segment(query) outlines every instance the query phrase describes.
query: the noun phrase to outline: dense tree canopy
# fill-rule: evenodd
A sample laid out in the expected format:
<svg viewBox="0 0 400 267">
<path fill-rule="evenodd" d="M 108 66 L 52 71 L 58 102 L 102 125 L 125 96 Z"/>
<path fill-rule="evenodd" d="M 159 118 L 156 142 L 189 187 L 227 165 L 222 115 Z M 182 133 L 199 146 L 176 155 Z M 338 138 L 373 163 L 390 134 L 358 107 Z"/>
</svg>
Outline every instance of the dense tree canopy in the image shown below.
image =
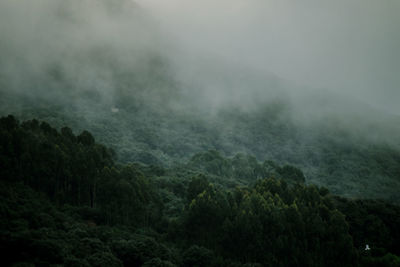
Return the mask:
<svg viewBox="0 0 400 267">
<path fill-rule="evenodd" d="M 2 259 L 5 265 L 44 266 L 59 264 L 66 266 L 338 266 L 399 266 L 400 246 L 399 242 L 400 208 L 381 200 L 352 200 L 331 195 L 326 188 L 305 184 L 305 178 L 301 170 L 289 165 L 280 166 L 272 161 L 259 162 L 256 158 L 243 154 L 227 157 L 215 150 L 197 154 L 187 163 L 168 169 L 158 166 L 133 163 L 122 165 L 114 162 L 113 151 L 98 143 L 90 132 L 84 131 L 76 136 L 69 127 L 62 127 L 59 132 L 47 123 L 34 120 L 20 122 L 12 116 L 0 117 L 0 248 L 6 256 Z"/>
</svg>

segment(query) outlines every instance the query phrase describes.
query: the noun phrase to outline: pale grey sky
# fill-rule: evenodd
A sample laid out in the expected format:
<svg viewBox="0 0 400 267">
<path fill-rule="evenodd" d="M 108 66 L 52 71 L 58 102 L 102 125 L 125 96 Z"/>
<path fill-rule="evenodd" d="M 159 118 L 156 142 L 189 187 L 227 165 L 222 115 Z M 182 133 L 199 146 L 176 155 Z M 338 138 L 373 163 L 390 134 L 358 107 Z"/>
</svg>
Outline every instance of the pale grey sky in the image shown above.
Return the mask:
<svg viewBox="0 0 400 267">
<path fill-rule="evenodd" d="M 136 0 L 158 21 L 161 28 L 171 36 L 172 40 L 179 48 L 180 54 L 186 56 L 185 60 L 192 61 L 193 65 L 205 58 L 223 58 L 264 71 L 271 72 L 283 78 L 305 86 L 330 90 L 350 95 L 378 107 L 400 114 L 400 38 L 400 1 L 396 0 L 252 0 L 203 0 L 199 1 L 177 0 Z"/>
<path fill-rule="evenodd" d="M 261 95 L 263 74 L 270 80 L 271 73 L 295 85 L 298 94 L 303 94 L 302 88 L 314 88 L 323 92 L 327 90 L 354 97 L 391 112 L 400 114 L 400 22 L 400 0 L 213 0 L 136 0 L 146 12 L 146 21 L 128 8 L 122 8 L 117 12 L 111 12 L 97 1 L 29 0 L 0 0 L 0 49 L 2 49 L 0 69 L 4 78 L 8 76 L 16 83 L 15 88 L 23 88 L 23 82 L 30 83 L 30 77 L 44 75 L 50 66 L 58 64 L 62 66 L 68 78 L 82 88 L 101 87 L 103 92 L 112 91 L 113 81 L 109 76 L 112 69 L 92 63 L 90 57 L 96 54 L 113 59 L 121 67 L 134 72 L 146 67 L 147 56 L 158 53 L 170 59 L 173 65 L 171 73 L 182 79 L 199 79 L 196 89 L 202 86 L 212 92 L 209 98 L 213 100 L 224 99 L 225 90 L 218 91 L 224 82 L 237 91 L 235 97 L 241 100 L 252 86 L 258 87 L 256 93 Z M 241 81 L 237 73 L 247 71 L 248 75 Z M 117 3 L 104 0 L 107 5 Z M 153 27 L 149 21 L 155 21 L 157 25 Z M 233 65 L 236 72 L 229 73 Z M 252 85 L 252 74 L 256 79 Z"/>
</svg>

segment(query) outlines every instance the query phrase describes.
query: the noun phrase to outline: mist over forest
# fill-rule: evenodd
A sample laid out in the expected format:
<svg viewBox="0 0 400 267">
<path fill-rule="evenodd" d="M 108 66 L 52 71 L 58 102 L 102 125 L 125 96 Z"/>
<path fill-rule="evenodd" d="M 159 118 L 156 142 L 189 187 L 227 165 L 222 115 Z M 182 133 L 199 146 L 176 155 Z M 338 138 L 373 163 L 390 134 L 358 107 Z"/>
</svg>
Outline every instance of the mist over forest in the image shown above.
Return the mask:
<svg viewBox="0 0 400 267">
<path fill-rule="evenodd" d="M 1 0 L 0 5 L 0 175 L 3 187 L 1 197 L 5 204 L 1 218 L 1 246 L 11 254 L 7 264 L 64 264 L 68 266 L 299 266 L 334 266 L 343 252 L 342 264 L 346 266 L 399 266 L 398 230 L 400 195 L 400 52 L 400 2 L 393 0 L 307 1 L 249 0 L 188 1 L 180 0 Z M 88 244 L 82 254 L 67 245 L 69 239 L 81 245 L 83 236 Z M 54 259 L 44 251 L 52 242 L 58 243 Z M 44 227 L 54 231 L 54 235 L 37 239 Z M 34 215 L 35 206 L 53 207 Z M 338 245 L 338 254 L 329 254 L 333 244 Z M 286 253 L 293 253 L 293 260 L 283 260 Z M 373 247 L 373 252 L 365 251 L 366 244 Z M 312 229 L 320 229 L 313 240 Z M 231 247 L 240 241 L 243 246 Z M 18 253 L 18 244 L 24 244 Z"/>
</svg>

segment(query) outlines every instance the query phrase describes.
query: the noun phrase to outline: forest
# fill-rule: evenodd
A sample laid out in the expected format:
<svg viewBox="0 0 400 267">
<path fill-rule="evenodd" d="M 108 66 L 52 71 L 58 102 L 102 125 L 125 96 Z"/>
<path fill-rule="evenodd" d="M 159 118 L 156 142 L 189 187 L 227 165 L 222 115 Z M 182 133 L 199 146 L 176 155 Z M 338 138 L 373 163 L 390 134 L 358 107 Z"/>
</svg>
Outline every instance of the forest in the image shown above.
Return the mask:
<svg viewBox="0 0 400 267">
<path fill-rule="evenodd" d="M 196 154 L 187 162 L 169 168 L 153 165 L 136 163 L 122 164 L 115 161 L 115 152 L 96 141 L 92 134 L 85 131 L 76 136 L 68 126 L 57 130 L 44 121 L 32 120 L 19 122 L 13 115 L 0 118 L 1 236 L 0 246 L 3 252 L 3 263 L 7 266 L 238 266 L 357 266 L 398 266 L 400 262 L 400 207 L 384 200 L 348 199 L 331 194 L 327 188 L 305 183 L 305 177 L 300 169 L 289 165 L 281 166 L 272 161 L 258 162 L 254 156 L 238 154 L 233 157 L 224 157 L 219 151 L 211 150 Z"/>
<path fill-rule="evenodd" d="M 400 2 L 389 0 L 320 1 L 256 0 L 239 1 L 225 0 L 185 1 L 181 0 L 0 0 L 0 234 L 1 266 L 28 267 L 67 266 L 180 266 L 184 267 L 333 266 L 400 267 L 400 125 L 399 92 Z"/>
</svg>

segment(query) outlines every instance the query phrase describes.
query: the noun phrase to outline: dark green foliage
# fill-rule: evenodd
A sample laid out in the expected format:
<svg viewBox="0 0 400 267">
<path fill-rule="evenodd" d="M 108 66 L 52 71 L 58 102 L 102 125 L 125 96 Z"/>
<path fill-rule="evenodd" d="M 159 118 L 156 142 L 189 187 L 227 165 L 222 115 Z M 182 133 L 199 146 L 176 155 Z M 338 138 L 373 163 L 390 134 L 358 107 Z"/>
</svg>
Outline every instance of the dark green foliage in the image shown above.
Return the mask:
<svg viewBox="0 0 400 267">
<path fill-rule="evenodd" d="M 76 137 L 69 128 L 63 127 L 60 133 L 45 122 L 40 123 L 35 120 L 25 122 L 20 125 L 14 117 L 9 116 L 0 120 L 0 133 L 2 137 L 0 147 L 1 154 L 0 163 L 0 178 L 9 181 L 20 181 L 39 191 L 43 192 L 57 203 L 91 207 L 89 211 L 93 213 L 95 208 L 103 213 L 90 215 L 95 222 L 101 222 L 105 220 L 109 223 L 127 223 L 144 225 L 150 221 L 157 219 L 157 213 L 150 213 L 147 208 L 157 195 L 151 193 L 149 183 L 142 173 L 134 166 L 125 166 L 121 167 L 115 166 L 111 154 L 107 148 L 102 145 L 96 143 L 92 135 L 86 131 Z"/>
<path fill-rule="evenodd" d="M 187 199 L 189 203 L 194 199 L 201 193 L 205 191 L 209 187 L 209 183 L 207 179 L 204 175 L 199 175 L 197 176 L 192 178 L 188 186 L 187 193 Z"/>
<path fill-rule="evenodd" d="M 304 175 L 301 170 L 289 165 L 286 165 L 281 168 L 278 168 L 277 171 L 281 176 L 292 180 L 296 182 L 303 183 L 305 182 L 305 178 Z"/>
<path fill-rule="evenodd" d="M 107 266 L 114 267 L 118 267 L 123 266 L 121 261 L 116 258 L 113 254 L 105 252 L 103 253 L 98 252 L 91 255 L 87 260 L 90 265 L 90 266 L 97 267 Z"/>
<path fill-rule="evenodd" d="M 168 261 L 164 261 L 158 258 L 154 258 L 150 260 L 145 262 L 142 266 L 145 267 L 172 267 L 176 266 L 176 265 Z"/>
<path fill-rule="evenodd" d="M 326 188 L 306 184 L 301 170 L 289 165 L 280 166 L 272 161 L 259 162 L 254 157 L 243 154 L 227 157 L 214 150 L 195 155 L 188 163 L 169 168 L 134 163 L 125 165 L 115 164 L 110 150 L 96 142 L 88 131 L 76 137 L 70 128 L 65 127 L 59 132 L 47 123 L 32 120 L 20 123 L 12 116 L 0 118 L 0 248 L 4 255 L 2 262 L 5 266 L 44 266 L 53 265 L 76 266 L 321 266 L 398 266 L 400 251 L 400 208 L 382 200 L 352 200 L 332 196 Z M 367 243 L 371 249 L 365 250 Z"/>
<path fill-rule="evenodd" d="M 182 265 L 186 267 L 200 267 L 213 266 L 215 261 L 215 257 L 212 251 L 209 250 L 203 247 L 201 247 L 194 245 L 189 248 L 185 251 L 183 253 Z"/>
<path fill-rule="evenodd" d="M 158 219 L 156 209 L 154 214 L 148 210 L 148 206 L 158 197 L 150 191 L 151 189 L 149 183 L 142 173 L 130 164 L 119 169 L 115 168 L 104 168 L 100 175 L 98 183 L 98 200 L 100 208 L 107 216 L 107 222 L 115 224 L 117 223 L 126 224 L 139 224 L 144 225 L 148 224 L 150 220 Z M 155 202 L 154 205 L 158 206 Z"/>
<path fill-rule="evenodd" d="M 216 189 L 211 185 L 194 199 L 189 206 L 183 225 L 186 230 L 185 235 L 193 242 L 200 244 L 217 251 L 226 257 L 235 259 L 244 263 L 248 262 L 259 263 L 265 266 L 335 266 L 339 264 L 346 266 L 353 266 L 357 261 L 357 254 L 348 231 L 348 226 L 343 215 L 335 209 L 329 196 L 322 196 L 314 186 L 308 187 L 301 185 L 290 187 L 283 181 L 274 179 L 265 179 L 259 181 L 253 189 L 237 189 L 231 194 L 225 194 Z"/>
<path fill-rule="evenodd" d="M 94 145 L 95 141 L 93 136 L 88 132 L 87 131 L 83 131 L 80 135 L 77 136 L 77 140 L 78 142 L 87 146 L 91 146 Z"/>
<path fill-rule="evenodd" d="M 355 247 L 364 250 L 367 244 L 371 250 L 369 254 L 365 250 L 363 254 L 372 261 L 380 262 L 382 257 L 388 252 L 396 255 L 400 255 L 400 232 L 399 228 L 400 222 L 400 207 L 381 200 L 349 200 L 337 197 L 336 200 L 336 206 L 345 215 L 350 227 L 350 233 L 353 238 Z M 391 265 L 381 265 L 384 266 L 393 266 Z M 390 256 L 386 256 L 389 258 L 394 258 Z M 378 266 L 377 265 L 369 265 L 371 266 Z M 380 254 L 376 252 L 381 251 Z M 381 259 L 374 259 L 377 257 Z"/>
<path fill-rule="evenodd" d="M 248 182 L 253 182 L 257 179 L 271 177 L 282 178 L 293 183 L 305 183 L 305 178 L 303 172 L 294 166 L 288 165 L 281 167 L 271 161 L 265 161 L 262 163 L 258 162 L 256 158 L 252 156 L 239 153 L 230 158 L 223 157 L 219 152 L 212 150 L 194 155 L 189 162 L 188 167 L 197 170 L 221 177 L 231 178 Z"/>
<path fill-rule="evenodd" d="M 115 254 L 121 259 L 125 266 L 139 266 L 155 258 L 160 259 L 164 261 L 173 261 L 174 257 L 173 253 L 165 246 L 161 244 L 153 238 L 140 235 L 135 235 L 129 240 L 124 239 L 120 240 L 116 240 L 112 242 L 112 249 Z"/>
<path fill-rule="evenodd" d="M 5 167 L 0 168 L 0 176 L 4 179 L 10 181 L 22 181 L 35 189 L 45 192 L 55 201 L 63 203 L 84 204 L 94 207 L 96 203 L 96 195 L 98 175 L 104 167 L 113 164 L 111 156 L 104 146 L 95 143 L 93 138 L 88 132 L 80 134 L 88 140 L 81 144 L 80 138 L 76 138 L 68 128 L 63 128 L 61 135 L 46 122 L 39 123 L 35 120 L 25 122 L 20 125 L 13 117 L 9 117 L 0 121 L 0 129 L 1 139 L 0 150 L 4 151 L 0 160 L 0 165 Z"/>
<path fill-rule="evenodd" d="M 129 266 L 139 266 L 149 259 L 159 258 L 167 262 L 175 259 L 172 252 L 153 238 L 132 233 L 121 228 L 97 226 L 94 222 L 81 216 L 82 212 L 73 207 L 64 206 L 63 211 L 57 209 L 47 198 L 24 185 L 1 182 L 0 192 L 1 202 L 0 248 L 6 257 L 2 257 L 2 264 L 6 266 L 12 263 L 21 262 L 32 263 L 36 265 L 57 264 L 63 263 L 67 266 L 122 266 L 122 262 Z M 133 262 L 138 264 L 129 264 Z"/>
</svg>

